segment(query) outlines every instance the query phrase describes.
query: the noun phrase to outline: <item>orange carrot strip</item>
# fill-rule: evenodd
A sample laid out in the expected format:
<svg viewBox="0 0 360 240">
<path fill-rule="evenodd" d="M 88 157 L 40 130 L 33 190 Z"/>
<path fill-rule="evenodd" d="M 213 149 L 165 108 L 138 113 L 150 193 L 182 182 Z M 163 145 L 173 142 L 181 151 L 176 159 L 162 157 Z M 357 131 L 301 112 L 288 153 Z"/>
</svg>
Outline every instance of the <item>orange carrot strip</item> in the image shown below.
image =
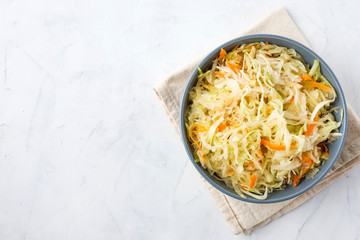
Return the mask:
<svg viewBox="0 0 360 240">
<path fill-rule="evenodd" d="M 325 153 L 329 154 L 328 153 L 328 149 L 325 143 L 324 142 Z"/>
<path fill-rule="evenodd" d="M 215 71 L 215 74 L 219 76 L 220 77 L 225 78 L 224 74 L 220 73 L 219 71 Z"/>
<path fill-rule="evenodd" d="M 237 73 L 237 72 L 239 68 L 238 66 L 234 64 L 227 60 L 226 61 L 226 62 L 229 67 L 233 72 Z"/>
<path fill-rule="evenodd" d="M 299 175 L 295 175 L 294 178 L 293 183 L 293 187 L 296 187 L 298 184 L 300 179 L 313 167 L 314 163 L 314 162 L 307 154 L 303 154 L 302 156 L 302 160 L 305 164 L 305 166 L 302 170 Z"/>
<path fill-rule="evenodd" d="M 268 41 L 267 43 L 266 41 L 266 45 L 269 45 Z"/>
<path fill-rule="evenodd" d="M 250 183 L 249 188 L 252 189 L 255 185 L 256 179 L 256 175 L 252 175 L 250 178 Z"/>
<path fill-rule="evenodd" d="M 239 44 L 235 46 L 232 50 L 233 51 L 235 51 L 239 46 Z"/>
<path fill-rule="evenodd" d="M 249 170 L 252 170 L 256 167 L 254 162 L 250 160 L 247 162 L 247 164 L 246 168 Z M 249 165 L 250 164 L 252 165 Z"/>
<path fill-rule="evenodd" d="M 192 127 L 195 128 L 195 127 L 199 128 L 198 132 L 203 132 L 208 130 L 203 126 L 200 125 L 196 123 L 195 124 L 194 123 Z"/>
<path fill-rule="evenodd" d="M 309 136 L 314 128 L 316 124 L 317 123 L 313 123 L 309 125 L 306 132 L 304 134 L 305 136 Z M 317 112 L 315 119 L 314 118 L 313 122 L 317 122 L 319 121 L 318 114 Z"/>
<path fill-rule="evenodd" d="M 272 110 L 272 108 L 270 106 L 268 109 L 267 107 L 265 114 L 268 115 L 269 115 Z"/>
<path fill-rule="evenodd" d="M 303 84 L 304 88 L 308 89 L 312 89 L 316 87 L 317 88 L 327 91 L 332 92 L 332 89 L 329 87 L 325 85 L 318 82 L 313 81 L 309 80 L 305 80 Z"/>
<path fill-rule="evenodd" d="M 259 156 L 262 156 L 263 155 L 261 150 L 259 149 L 257 152 Z"/>
<path fill-rule="evenodd" d="M 192 132 L 194 133 L 205 132 L 201 130 L 197 130 Z"/>
<path fill-rule="evenodd" d="M 202 159 L 203 159 L 206 164 L 208 163 L 205 157 L 204 156 L 203 151 L 202 153 L 202 148 L 201 150 L 201 154 L 200 154 Z"/>
<path fill-rule="evenodd" d="M 313 86 L 318 88 L 321 89 L 325 90 L 326 91 L 332 92 L 332 89 L 329 87 L 323 84 L 316 82 L 312 82 L 312 84 Z"/>
<path fill-rule="evenodd" d="M 299 176 L 301 175 L 295 175 L 294 178 L 293 183 L 293 187 L 296 187 L 298 184 L 301 177 Z"/>
<path fill-rule="evenodd" d="M 269 148 L 273 150 L 278 150 L 282 151 L 286 150 L 286 146 L 284 145 L 280 145 L 274 144 L 264 139 L 262 139 L 261 141 L 261 145 L 262 144 Z"/>
<path fill-rule="evenodd" d="M 324 142 L 320 145 L 323 146 L 322 151 L 322 155 L 327 157 L 328 159 L 330 156 L 329 152 L 328 154 L 328 149 L 325 143 Z"/>
<path fill-rule="evenodd" d="M 314 128 L 315 127 L 315 123 L 311 124 L 310 124 L 308 128 L 304 134 L 306 135 L 304 136 L 309 136 Z"/>
<path fill-rule="evenodd" d="M 226 175 L 226 176 L 230 176 L 234 174 L 235 172 L 235 170 L 233 170 L 229 171 Z"/>
<path fill-rule="evenodd" d="M 306 80 L 310 81 L 314 81 L 312 77 L 309 75 L 304 75 L 301 77 L 303 81 L 307 81 Z"/>
<path fill-rule="evenodd" d="M 226 56 L 226 52 L 223 48 L 222 50 L 221 48 L 219 58 L 218 60 L 222 60 L 220 59 L 224 58 L 225 54 Z"/>
<path fill-rule="evenodd" d="M 310 135 L 312 131 L 315 126 L 315 124 L 310 124 L 307 130 L 304 134 L 305 136 L 309 136 Z"/>
<path fill-rule="evenodd" d="M 305 175 L 310 168 L 311 170 L 311 168 L 314 164 L 313 160 L 312 163 L 308 166 L 305 167 L 301 173 L 301 177 Z"/>
<path fill-rule="evenodd" d="M 204 154 L 203 151 L 198 143 L 193 137 L 192 134 L 193 136 L 193 130 L 196 126 L 197 127 L 199 128 L 203 126 L 201 126 L 197 124 L 194 124 L 190 129 L 190 137 L 192 141 L 196 144 L 200 152 L 200 155 L 202 159 L 203 159 L 206 164 L 207 164 L 207 161 L 205 157 L 204 158 Z"/>
<path fill-rule="evenodd" d="M 286 150 L 286 146 L 284 145 L 280 145 L 274 144 L 264 139 L 262 139 L 261 141 L 261 145 L 262 144 L 269 148 L 273 150 L 277 150 L 282 151 Z M 298 149 L 297 148 L 299 147 L 292 145 L 289 146 L 292 148 Z"/>
<path fill-rule="evenodd" d="M 223 123 L 222 123 L 220 124 L 219 124 L 218 128 L 217 126 L 218 131 L 221 131 L 225 129 L 227 125 Z"/>
<path fill-rule="evenodd" d="M 303 154 L 302 157 L 302 161 L 308 164 L 312 162 L 312 160 L 307 154 Z"/>
<path fill-rule="evenodd" d="M 289 101 L 291 104 L 294 100 L 294 94 L 291 99 Z"/>
</svg>

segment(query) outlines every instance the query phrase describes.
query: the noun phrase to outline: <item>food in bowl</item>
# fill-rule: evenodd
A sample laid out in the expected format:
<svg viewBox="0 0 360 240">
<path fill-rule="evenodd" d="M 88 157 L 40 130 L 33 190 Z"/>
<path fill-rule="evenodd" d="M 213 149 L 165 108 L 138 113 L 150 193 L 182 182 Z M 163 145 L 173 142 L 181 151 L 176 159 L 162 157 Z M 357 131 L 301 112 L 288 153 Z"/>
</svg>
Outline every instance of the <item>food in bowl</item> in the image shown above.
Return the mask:
<svg viewBox="0 0 360 240">
<path fill-rule="evenodd" d="M 197 83 L 189 92 L 189 104 L 185 116 L 185 123 L 189 140 L 193 145 L 195 161 L 200 163 L 212 175 L 225 183 L 243 197 L 247 195 L 257 199 L 266 199 L 269 193 L 275 190 L 281 190 L 292 184 L 295 188 L 304 176 L 312 177 L 319 171 L 319 167 L 329 156 L 326 145 L 342 135 L 338 130 L 342 121 L 337 122 L 332 113 L 341 110 L 330 105 L 336 100 L 336 91 L 321 73 L 319 61 L 315 60 L 311 68 L 304 62 L 301 55 L 294 50 L 272 44 L 261 42 L 257 42 L 236 47 L 227 53 L 223 48 L 213 63 L 212 68 L 203 73 L 200 67 Z"/>
</svg>

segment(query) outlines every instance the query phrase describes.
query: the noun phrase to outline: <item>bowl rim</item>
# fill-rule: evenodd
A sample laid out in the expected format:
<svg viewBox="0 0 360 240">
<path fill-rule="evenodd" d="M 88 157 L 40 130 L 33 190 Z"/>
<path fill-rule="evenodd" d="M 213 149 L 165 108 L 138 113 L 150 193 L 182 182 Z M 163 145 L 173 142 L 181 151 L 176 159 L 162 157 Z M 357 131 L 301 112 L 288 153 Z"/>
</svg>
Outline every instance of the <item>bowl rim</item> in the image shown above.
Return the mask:
<svg viewBox="0 0 360 240">
<path fill-rule="evenodd" d="M 337 160 L 342 150 L 345 141 L 347 130 L 347 104 L 340 83 L 331 69 L 325 61 L 317 54 L 313 50 L 294 40 L 286 37 L 272 34 L 252 34 L 235 38 L 222 44 L 209 53 L 195 68 L 188 80 L 182 96 L 180 108 L 180 128 L 183 145 L 184 146 L 188 156 L 194 166 L 201 175 L 209 183 L 218 190 L 226 195 L 239 200 L 252 203 L 259 203 L 263 204 L 268 203 L 273 203 L 285 201 L 296 197 L 306 192 L 320 182 L 333 166 Z M 320 62 L 320 63 L 326 67 L 337 86 L 338 95 L 342 100 L 344 105 L 343 114 L 342 125 L 344 125 L 344 130 L 342 140 L 335 155 L 327 169 L 318 175 L 318 178 L 300 191 L 281 197 L 274 199 L 266 199 L 262 200 L 249 197 L 244 198 L 239 195 L 232 193 L 225 189 L 219 186 L 210 178 L 204 173 L 205 169 L 204 169 L 196 163 L 192 154 L 186 143 L 186 132 L 184 128 L 185 124 L 185 111 L 184 106 L 187 101 L 186 97 L 193 79 L 197 75 L 198 67 L 201 67 L 212 56 L 222 48 L 224 48 L 231 44 L 252 38 L 259 38 L 263 38 L 276 39 L 287 41 L 299 47 L 304 49 L 314 55 Z"/>
</svg>

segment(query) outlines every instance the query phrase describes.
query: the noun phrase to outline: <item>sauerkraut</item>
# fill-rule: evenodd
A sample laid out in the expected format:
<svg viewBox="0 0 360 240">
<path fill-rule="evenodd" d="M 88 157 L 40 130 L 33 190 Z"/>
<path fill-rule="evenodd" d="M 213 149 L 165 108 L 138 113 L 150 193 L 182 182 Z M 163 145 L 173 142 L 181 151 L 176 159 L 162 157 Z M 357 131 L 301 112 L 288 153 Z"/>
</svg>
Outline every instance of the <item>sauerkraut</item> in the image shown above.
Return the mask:
<svg viewBox="0 0 360 240">
<path fill-rule="evenodd" d="M 341 135 L 338 130 L 341 123 L 336 121 L 332 112 L 340 110 L 331 106 L 337 96 L 335 90 L 321 73 L 319 61 L 315 60 L 311 68 L 305 63 L 302 57 L 295 50 L 267 43 L 259 42 L 238 46 L 228 53 L 221 49 L 219 57 L 215 59 L 211 68 L 205 72 L 199 69 L 198 81 L 188 94 L 190 103 L 186 113 L 186 126 L 189 139 L 193 145 L 195 161 L 199 162 L 215 177 L 222 180 L 242 196 L 248 195 L 258 199 L 266 199 L 268 194 L 275 190 L 281 190 L 291 184 L 296 187 L 305 175 L 313 176 L 317 173 L 322 162 L 330 157 L 326 145 Z"/>
</svg>

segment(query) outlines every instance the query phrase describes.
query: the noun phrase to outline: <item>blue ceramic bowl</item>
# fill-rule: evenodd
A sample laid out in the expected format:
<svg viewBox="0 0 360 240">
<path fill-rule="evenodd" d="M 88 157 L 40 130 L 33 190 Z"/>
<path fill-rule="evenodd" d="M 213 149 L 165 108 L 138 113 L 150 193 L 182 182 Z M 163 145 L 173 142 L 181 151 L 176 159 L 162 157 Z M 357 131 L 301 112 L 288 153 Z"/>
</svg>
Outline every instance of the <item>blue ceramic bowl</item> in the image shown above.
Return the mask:
<svg viewBox="0 0 360 240">
<path fill-rule="evenodd" d="M 317 184 L 330 170 L 339 156 L 345 140 L 347 125 L 347 109 L 344 95 L 341 87 L 336 77 L 328 65 L 314 52 L 305 46 L 293 40 L 284 37 L 273 35 L 260 34 L 258 35 L 250 35 L 237 38 L 226 43 L 213 50 L 198 66 L 203 71 L 210 69 L 213 61 L 219 54 L 221 48 L 229 51 L 239 44 L 258 42 L 267 42 L 281 46 L 294 49 L 303 57 L 306 63 L 312 65 L 314 59 L 319 59 L 322 73 L 329 81 L 336 91 L 337 97 L 333 106 L 342 108 L 344 115 L 342 124 L 339 129 L 343 135 L 335 141 L 328 145 L 329 151 L 331 158 L 325 162 L 325 164 L 320 167 L 320 171 L 311 179 L 305 179 L 301 181 L 297 187 L 288 186 L 283 190 L 279 191 L 275 191 L 269 194 L 267 199 L 263 200 L 259 200 L 248 196 L 244 198 L 240 196 L 223 182 L 218 180 L 209 174 L 207 170 L 203 169 L 200 163 L 195 163 L 193 155 L 193 148 L 188 139 L 185 124 L 185 112 L 189 103 L 189 90 L 197 83 L 198 70 L 194 69 L 185 89 L 182 98 L 180 116 L 180 122 L 182 139 L 188 155 L 197 170 L 210 184 L 223 193 L 236 199 L 254 203 L 272 203 L 284 201 L 300 195 L 307 191 Z M 335 114 L 336 121 L 340 121 L 340 111 Z"/>
</svg>

